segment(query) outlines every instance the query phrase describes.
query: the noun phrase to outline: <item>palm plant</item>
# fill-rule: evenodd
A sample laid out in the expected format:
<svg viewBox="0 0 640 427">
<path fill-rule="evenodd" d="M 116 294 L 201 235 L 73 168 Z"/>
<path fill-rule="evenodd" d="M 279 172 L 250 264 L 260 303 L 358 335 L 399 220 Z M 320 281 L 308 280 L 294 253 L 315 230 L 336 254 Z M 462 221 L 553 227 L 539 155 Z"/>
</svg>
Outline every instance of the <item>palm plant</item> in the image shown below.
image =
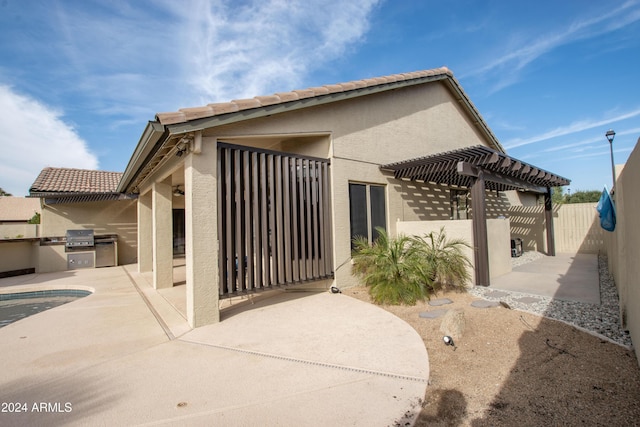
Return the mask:
<svg viewBox="0 0 640 427">
<path fill-rule="evenodd" d="M 416 264 L 420 262 L 420 258 L 414 249 L 411 238 L 401 235 L 393 239 L 389 237 L 384 229 L 377 227 L 378 237 L 374 243 L 370 245 L 367 239 L 359 237 L 354 240 L 353 266 L 352 273 L 361 277 L 375 303 L 397 305 L 402 303 L 412 305 L 428 296 L 425 285 L 417 273 L 418 269 Z"/>
<path fill-rule="evenodd" d="M 366 238 L 354 238 L 353 266 L 352 274 L 359 276 L 367 287 L 374 302 L 378 304 L 404 304 L 413 305 L 419 300 L 428 299 L 432 293 L 446 286 L 463 288 L 470 279 L 467 267 L 471 265 L 461 249 L 470 245 L 460 239 L 447 240 L 443 227 L 439 233 L 429 233 L 422 237 L 409 237 L 401 235 L 391 239 L 383 228 L 377 228 L 378 238 L 371 245 Z"/>
<path fill-rule="evenodd" d="M 412 238 L 412 244 L 414 248 L 423 260 L 426 266 L 425 270 L 429 272 L 433 291 L 436 291 L 445 287 L 460 288 L 464 288 L 471 279 L 469 269 L 472 265 L 462 250 L 466 248 L 472 247 L 462 239 L 448 239 L 442 226 L 439 233 L 431 232 L 421 237 L 416 237 Z"/>
</svg>

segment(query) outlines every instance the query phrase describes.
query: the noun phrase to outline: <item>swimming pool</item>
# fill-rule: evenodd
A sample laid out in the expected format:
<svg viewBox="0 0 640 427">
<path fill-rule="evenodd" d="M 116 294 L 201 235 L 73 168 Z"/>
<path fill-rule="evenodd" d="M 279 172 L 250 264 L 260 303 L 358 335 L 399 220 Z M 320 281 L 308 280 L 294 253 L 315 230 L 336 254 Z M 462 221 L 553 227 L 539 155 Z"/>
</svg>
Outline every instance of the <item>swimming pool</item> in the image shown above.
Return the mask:
<svg viewBox="0 0 640 427">
<path fill-rule="evenodd" d="M 0 328 L 22 319 L 41 312 L 76 300 L 83 297 L 89 296 L 92 292 L 86 290 L 68 289 L 59 289 L 57 290 L 43 290 L 27 292 L 22 292 L 6 294 L 0 294 Z"/>
</svg>

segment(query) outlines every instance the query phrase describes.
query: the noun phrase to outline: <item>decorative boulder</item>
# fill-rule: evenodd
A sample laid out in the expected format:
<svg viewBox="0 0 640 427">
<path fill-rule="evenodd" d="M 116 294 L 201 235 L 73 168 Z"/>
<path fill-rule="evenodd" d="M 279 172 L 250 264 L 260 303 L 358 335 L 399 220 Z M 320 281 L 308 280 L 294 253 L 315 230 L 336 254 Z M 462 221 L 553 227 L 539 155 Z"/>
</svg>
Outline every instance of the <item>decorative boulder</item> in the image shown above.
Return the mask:
<svg viewBox="0 0 640 427">
<path fill-rule="evenodd" d="M 448 311 L 444 316 L 440 327 L 440 331 L 445 335 L 448 335 L 455 339 L 460 339 L 463 335 L 465 327 L 465 320 L 464 311 L 461 309 L 454 309 Z"/>
</svg>

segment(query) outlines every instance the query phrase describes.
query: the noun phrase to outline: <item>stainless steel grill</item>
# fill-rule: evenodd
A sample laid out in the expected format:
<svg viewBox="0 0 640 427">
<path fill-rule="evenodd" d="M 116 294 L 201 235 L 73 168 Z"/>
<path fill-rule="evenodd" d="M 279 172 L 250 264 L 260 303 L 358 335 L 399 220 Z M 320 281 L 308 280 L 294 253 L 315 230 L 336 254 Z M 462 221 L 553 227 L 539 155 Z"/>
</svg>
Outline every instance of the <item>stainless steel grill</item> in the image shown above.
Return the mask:
<svg viewBox="0 0 640 427">
<path fill-rule="evenodd" d="M 76 250 L 80 249 L 89 250 L 93 249 L 95 244 L 94 237 L 94 230 L 88 230 L 85 229 L 81 230 L 67 230 L 66 235 L 66 250 Z"/>
</svg>

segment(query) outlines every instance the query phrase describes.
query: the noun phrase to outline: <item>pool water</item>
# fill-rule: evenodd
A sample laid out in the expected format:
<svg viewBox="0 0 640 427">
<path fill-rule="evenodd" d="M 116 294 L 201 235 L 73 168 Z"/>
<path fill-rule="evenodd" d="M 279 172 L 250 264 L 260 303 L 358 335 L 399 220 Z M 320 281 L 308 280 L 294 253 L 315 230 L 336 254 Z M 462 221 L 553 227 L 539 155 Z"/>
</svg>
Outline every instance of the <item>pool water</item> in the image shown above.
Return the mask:
<svg viewBox="0 0 640 427">
<path fill-rule="evenodd" d="M 91 294 L 89 291 L 77 290 L 49 290 L 44 291 L 17 293 L 0 295 L 0 328 L 22 319 L 41 312 L 73 301 Z"/>
</svg>

